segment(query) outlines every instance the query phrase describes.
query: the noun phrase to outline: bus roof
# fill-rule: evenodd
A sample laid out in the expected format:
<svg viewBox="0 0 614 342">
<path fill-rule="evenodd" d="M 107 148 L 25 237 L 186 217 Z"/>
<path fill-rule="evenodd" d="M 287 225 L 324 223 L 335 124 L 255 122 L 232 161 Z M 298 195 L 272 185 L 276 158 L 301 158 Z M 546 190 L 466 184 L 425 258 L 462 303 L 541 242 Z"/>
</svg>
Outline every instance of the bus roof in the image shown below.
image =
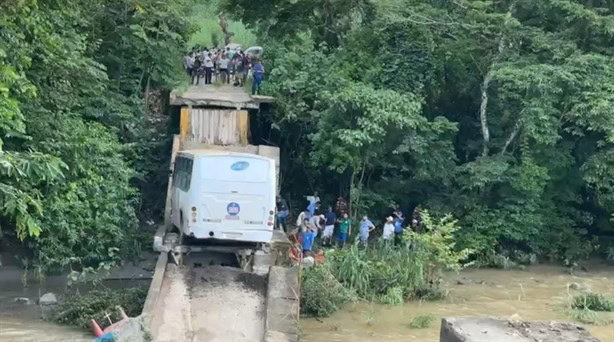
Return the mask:
<svg viewBox="0 0 614 342">
<path fill-rule="evenodd" d="M 273 159 L 263 156 L 255 154 L 249 153 L 235 152 L 222 150 L 204 149 L 195 149 L 191 150 L 183 150 L 178 152 L 178 155 L 190 155 L 194 157 L 219 156 L 247 157 L 252 158 L 268 160 L 273 160 Z"/>
</svg>

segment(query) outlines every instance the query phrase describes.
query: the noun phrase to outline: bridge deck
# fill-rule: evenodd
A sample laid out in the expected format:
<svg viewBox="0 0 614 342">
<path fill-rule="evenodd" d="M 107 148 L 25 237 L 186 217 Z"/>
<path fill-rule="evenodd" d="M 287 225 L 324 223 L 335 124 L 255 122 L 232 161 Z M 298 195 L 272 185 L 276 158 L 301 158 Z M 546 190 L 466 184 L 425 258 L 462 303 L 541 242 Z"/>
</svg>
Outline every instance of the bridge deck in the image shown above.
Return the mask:
<svg viewBox="0 0 614 342">
<path fill-rule="evenodd" d="M 182 106 L 197 106 L 237 108 L 258 109 L 261 103 L 271 103 L 274 99 L 268 96 L 254 95 L 249 94 L 245 87 L 235 87 L 231 85 L 222 85 L 218 84 L 206 85 L 190 86 L 186 91 L 182 92 L 175 90 L 170 93 L 170 104 Z"/>
</svg>

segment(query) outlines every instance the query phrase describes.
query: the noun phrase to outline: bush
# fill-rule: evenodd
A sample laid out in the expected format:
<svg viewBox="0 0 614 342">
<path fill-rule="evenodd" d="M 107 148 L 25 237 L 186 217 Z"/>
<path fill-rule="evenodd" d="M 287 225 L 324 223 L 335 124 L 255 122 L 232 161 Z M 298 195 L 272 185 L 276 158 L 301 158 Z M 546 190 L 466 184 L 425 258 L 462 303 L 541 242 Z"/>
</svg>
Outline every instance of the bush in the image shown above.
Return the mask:
<svg viewBox="0 0 614 342">
<path fill-rule="evenodd" d="M 410 321 L 409 326 L 410 328 L 415 329 L 419 329 L 428 328 L 436 318 L 434 316 L 430 315 L 420 315 L 415 317 Z"/>
<path fill-rule="evenodd" d="M 343 305 L 356 300 L 357 298 L 354 292 L 345 287 L 333 276 L 328 265 L 319 265 L 305 270 L 302 275 L 301 294 L 301 308 L 304 313 L 316 316 L 326 317 L 340 309 Z"/>
<path fill-rule="evenodd" d="M 584 294 L 573 297 L 570 302 L 569 313 L 572 318 L 582 323 L 599 325 L 604 324 L 609 324 L 612 320 L 603 314 L 610 312 L 614 312 L 614 299 L 600 294 L 592 293 Z"/>
<path fill-rule="evenodd" d="M 147 288 L 130 288 L 128 289 L 107 289 L 93 290 L 84 295 L 67 297 L 64 301 L 60 303 L 55 320 L 59 323 L 73 325 L 88 328 L 91 319 L 95 319 L 103 329 L 110 325 L 109 321 L 106 317 L 110 313 L 110 319 L 114 322 L 120 320 L 116 307 L 120 305 L 129 317 L 135 317 L 141 314 L 147 295 Z"/>
<path fill-rule="evenodd" d="M 404 295 L 403 288 L 401 287 L 392 287 L 387 290 L 386 294 L 382 296 L 379 298 L 379 302 L 390 305 L 400 305 L 404 303 Z"/>
<path fill-rule="evenodd" d="M 599 311 L 604 312 L 614 312 L 614 299 L 605 296 L 600 294 L 591 293 L 579 295 L 573 298 L 571 305 L 572 309 L 585 310 Z"/>
<path fill-rule="evenodd" d="M 442 270 L 460 270 L 460 261 L 468 255 L 469 250 L 455 251 L 453 235 L 456 229 L 456 222 L 449 215 L 438 220 L 432 219 L 425 210 L 422 214 L 424 226 L 424 233 L 406 232 L 401 246 L 394 246 L 388 241 L 379 241 L 374 247 L 364 248 L 355 243 L 346 249 L 329 251 L 326 256 L 326 266 L 308 270 L 303 277 L 302 290 L 303 311 L 318 315 L 329 315 L 338 309 L 339 305 L 348 301 L 348 289 L 358 297 L 366 300 L 392 305 L 402 304 L 406 299 L 439 299 L 446 295 L 440 287 Z"/>
</svg>

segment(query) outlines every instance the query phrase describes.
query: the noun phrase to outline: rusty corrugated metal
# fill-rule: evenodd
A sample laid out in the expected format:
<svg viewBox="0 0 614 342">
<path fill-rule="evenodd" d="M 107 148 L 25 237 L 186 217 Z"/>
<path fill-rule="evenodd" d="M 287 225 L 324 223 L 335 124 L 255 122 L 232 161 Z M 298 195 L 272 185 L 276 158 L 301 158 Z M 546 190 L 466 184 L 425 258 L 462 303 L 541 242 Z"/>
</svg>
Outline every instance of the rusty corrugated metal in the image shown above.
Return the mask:
<svg viewBox="0 0 614 342">
<path fill-rule="evenodd" d="M 233 110 L 205 109 L 201 108 L 192 108 L 190 115 L 190 132 L 188 140 L 195 142 L 213 145 L 240 145 L 245 144 L 242 138 L 247 133 L 241 131 L 249 128 L 240 124 L 241 111 Z"/>
</svg>

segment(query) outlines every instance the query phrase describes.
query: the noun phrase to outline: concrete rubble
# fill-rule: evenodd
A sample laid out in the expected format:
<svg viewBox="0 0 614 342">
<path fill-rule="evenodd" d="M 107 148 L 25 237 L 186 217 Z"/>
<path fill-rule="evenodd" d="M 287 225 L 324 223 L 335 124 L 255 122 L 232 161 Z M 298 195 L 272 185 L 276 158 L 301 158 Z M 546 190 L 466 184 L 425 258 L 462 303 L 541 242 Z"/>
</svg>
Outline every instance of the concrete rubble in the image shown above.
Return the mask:
<svg viewBox="0 0 614 342">
<path fill-rule="evenodd" d="M 591 336 L 589 332 L 581 326 L 568 323 L 552 322 L 530 321 L 513 321 L 502 319 L 487 317 L 464 317 L 458 318 L 442 318 L 440 334 L 440 342 L 553 342 L 599 342 L 599 340 Z"/>
</svg>

